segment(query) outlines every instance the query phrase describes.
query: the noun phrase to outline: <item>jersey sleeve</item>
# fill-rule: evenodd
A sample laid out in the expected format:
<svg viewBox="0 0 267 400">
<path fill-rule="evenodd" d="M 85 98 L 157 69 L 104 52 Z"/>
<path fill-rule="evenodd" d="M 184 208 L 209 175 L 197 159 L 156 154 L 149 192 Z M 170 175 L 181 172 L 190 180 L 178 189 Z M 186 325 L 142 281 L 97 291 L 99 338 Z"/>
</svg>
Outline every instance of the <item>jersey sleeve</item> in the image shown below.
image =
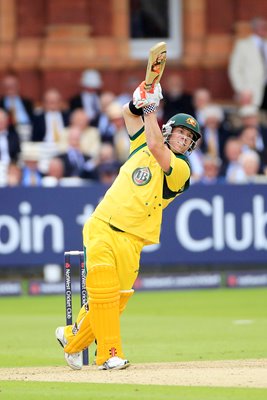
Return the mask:
<svg viewBox="0 0 267 400">
<path fill-rule="evenodd" d="M 132 136 L 129 136 L 130 140 L 130 155 L 138 148 L 144 144 L 146 143 L 145 133 L 144 132 L 144 127 L 142 127 L 139 131 Z"/>
<path fill-rule="evenodd" d="M 172 152 L 171 151 L 171 156 L 170 171 L 167 173 L 165 173 L 166 181 L 169 189 L 174 192 L 179 192 L 184 186 L 190 177 L 190 168 L 188 164 L 184 159 L 184 158 L 177 156 Z"/>
</svg>

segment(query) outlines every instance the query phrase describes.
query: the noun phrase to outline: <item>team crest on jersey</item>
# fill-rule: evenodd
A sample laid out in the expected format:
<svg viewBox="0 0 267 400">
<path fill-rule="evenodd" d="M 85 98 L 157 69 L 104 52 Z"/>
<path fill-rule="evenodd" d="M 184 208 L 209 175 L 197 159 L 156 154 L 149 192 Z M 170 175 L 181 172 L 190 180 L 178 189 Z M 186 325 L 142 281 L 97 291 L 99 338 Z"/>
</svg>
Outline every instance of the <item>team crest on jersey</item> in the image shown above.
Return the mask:
<svg viewBox="0 0 267 400">
<path fill-rule="evenodd" d="M 194 127 L 196 127 L 196 120 L 191 117 L 188 117 L 186 120 L 186 122 Z"/>
<path fill-rule="evenodd" d="M 142 186 L 147 184 L 150 180 L 152 176 L 150 169 L 147 167 L 142 167 L 135 169 L 132 175 L 132 179 L 134 183 L 138 186 Z"/>
</svg>

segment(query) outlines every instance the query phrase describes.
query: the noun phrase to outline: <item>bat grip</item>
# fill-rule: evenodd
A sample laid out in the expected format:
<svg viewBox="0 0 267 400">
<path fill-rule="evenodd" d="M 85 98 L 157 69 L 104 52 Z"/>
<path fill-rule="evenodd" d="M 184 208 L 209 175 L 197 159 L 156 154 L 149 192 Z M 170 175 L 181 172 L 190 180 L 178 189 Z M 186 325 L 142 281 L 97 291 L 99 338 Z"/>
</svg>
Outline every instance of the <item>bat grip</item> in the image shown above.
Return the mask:
<svg viewBox="0 0 267 400">
<path fill-rule="evenodd" d="M 151 84 L 146 84 L 145 82 L 144 86 L 144 90 L 147 92 L 151 92 L 153 93 L 154 86 L 154 82 Z"/>
</svg>

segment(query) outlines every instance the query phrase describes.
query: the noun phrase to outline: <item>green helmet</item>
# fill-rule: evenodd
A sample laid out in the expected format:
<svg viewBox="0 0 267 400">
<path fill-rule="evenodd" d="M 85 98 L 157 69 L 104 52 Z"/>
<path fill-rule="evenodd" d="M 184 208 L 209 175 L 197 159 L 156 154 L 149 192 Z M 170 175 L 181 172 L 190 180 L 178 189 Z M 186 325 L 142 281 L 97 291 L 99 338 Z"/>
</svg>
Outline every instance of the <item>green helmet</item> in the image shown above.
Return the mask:
<svg viewBox="0 0 267 400">
<path fill-rule="evenodd" d="M 173 127 L 182 126 L 192 131 L 194 141 L 197 142 L 197 140 L 201 138 L 201 135 L 200 128 L 199 124 L 195 118 L 188 114 L 183 113 L 179 113 L 170 118 L 166 124 L 162 126 L 162 132 L 164 136 L 164 137 L 168 137 L 171 133 Z"/>
</svg>

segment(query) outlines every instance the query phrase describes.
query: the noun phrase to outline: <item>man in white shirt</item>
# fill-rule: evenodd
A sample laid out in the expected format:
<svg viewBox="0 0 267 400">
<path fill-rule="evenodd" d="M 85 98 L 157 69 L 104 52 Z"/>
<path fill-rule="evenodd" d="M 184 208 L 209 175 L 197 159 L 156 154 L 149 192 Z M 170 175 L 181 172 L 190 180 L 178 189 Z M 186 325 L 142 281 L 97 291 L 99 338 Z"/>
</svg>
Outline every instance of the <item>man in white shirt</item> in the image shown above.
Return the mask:
<svg viewBox="0 0 267 400">
<path fill-rule="evenodd" d="M 250 90 L 253 94 L 253 104 L 264 110 L 267 110 L 267 32 L 267 20 L 260 17 L 252 19 L 251 26 L 252 34 L 245 38 L 237 40 L 230 57 L 229 66 L 229 78 L 236 95 L 245 90 Z"/>
</svg>

